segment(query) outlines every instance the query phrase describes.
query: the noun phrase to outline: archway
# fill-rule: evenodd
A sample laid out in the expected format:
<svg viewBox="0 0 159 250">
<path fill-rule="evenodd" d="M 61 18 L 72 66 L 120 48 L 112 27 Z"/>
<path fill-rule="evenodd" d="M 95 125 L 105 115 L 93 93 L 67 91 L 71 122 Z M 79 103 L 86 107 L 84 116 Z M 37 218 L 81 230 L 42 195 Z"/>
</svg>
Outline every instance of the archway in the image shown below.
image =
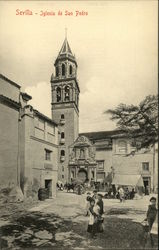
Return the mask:
<svg viewBox="0 0 159 250">
<path fill-rule="evenodd" d="M 84 169 L 80 169 L 77 175 L 77 178 L 83 182 L 85 182 L 87 179 L 87 171 Z"/>
</svg>

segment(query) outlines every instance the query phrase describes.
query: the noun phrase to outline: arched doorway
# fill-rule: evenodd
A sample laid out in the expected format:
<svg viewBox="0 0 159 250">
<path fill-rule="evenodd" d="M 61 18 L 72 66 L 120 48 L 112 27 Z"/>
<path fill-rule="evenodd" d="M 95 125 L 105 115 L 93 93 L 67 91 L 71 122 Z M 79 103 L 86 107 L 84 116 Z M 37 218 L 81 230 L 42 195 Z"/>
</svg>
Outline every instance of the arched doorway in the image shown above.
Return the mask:
<svg viewBox="0 0 159 250">
<path fill-rule="evenodd" d="M 86 181 L 87 177 L 87 171 L 84 169 L 80 169 L 78 173 L 77 178 L 83 182 Z"/>
</svg>

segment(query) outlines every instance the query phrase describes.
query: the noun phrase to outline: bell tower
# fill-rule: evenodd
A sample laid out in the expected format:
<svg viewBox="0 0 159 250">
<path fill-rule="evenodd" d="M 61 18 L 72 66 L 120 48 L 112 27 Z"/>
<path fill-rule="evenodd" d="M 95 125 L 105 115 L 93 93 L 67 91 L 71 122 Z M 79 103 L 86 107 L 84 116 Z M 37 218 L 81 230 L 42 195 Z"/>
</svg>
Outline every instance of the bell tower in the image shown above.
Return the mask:
<svg viewBox="0 0 159 250">
<path fill-rule="evenodd" d="M 80 91 L 77 79 L 77 63 L 75 57 L 72 52 L 68 42 L 67 36 L 64 41 L 61 49 L 56 59 L 54 64 L 55 68 L 54 73 L 51 77 L 52 101 L 51 106 L 52 104 L 52 119 L 59 124 L 59 157 L 58 164 L 59 168 L 58 179 L 65 183 L 68 179 L 68 172 L 69 150 L 69 146 L 77 139 L 79 132 L 79 95 Z"/>
</svg>

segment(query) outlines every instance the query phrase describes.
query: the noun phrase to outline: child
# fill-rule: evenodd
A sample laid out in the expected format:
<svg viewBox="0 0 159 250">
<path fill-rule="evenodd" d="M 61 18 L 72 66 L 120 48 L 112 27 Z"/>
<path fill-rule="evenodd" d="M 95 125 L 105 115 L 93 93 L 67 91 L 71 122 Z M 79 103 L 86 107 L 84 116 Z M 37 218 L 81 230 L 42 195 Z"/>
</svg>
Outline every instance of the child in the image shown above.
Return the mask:
<svg viewBox="0 0 159 250">
<path fill-rule="evenodd" d="M 95 200 L 92 198 L 90 198 L 90 201 L 89 214 L 90 215 L 89 220 L 87 231 L 88 232 L 90 233 L 92 238 L 94 238 L 96 233 L 97 233 L 97 221 L 98 211 L 95 210 L 97 210 L 97 206 L 95 206 Z"/>
<path fill-rule="evenodd" d="M 122 187 L 121 188 L 120 186 L 119 191 L 120 202 L 123 202 L 124 201 L 124 197 L 125 197 L 124 191 Z"/>
</svg>

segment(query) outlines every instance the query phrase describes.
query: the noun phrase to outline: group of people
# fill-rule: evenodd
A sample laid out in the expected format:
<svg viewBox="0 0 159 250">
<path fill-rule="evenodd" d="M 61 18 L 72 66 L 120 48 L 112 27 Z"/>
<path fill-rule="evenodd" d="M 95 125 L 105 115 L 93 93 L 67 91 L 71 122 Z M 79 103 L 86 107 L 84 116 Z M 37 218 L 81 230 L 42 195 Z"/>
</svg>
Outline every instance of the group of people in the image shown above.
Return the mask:
<svg viewBox="0 0 159 250">
<path fill-rule="evenodd" d="M 88 195 L 86 199 L 87 203 L 87 211 L 86 216 L 89 216 L 89 221 L 88 225 L 87 232 L 90 233 L 90 234 L 92 238 L 96 237 L 96 234 L 99 233 L 103 232 L 103 225 L 104 217 L 103 219 L 104 210 L 104 206 L 102 198 L 103 197 L 102 194 L 97 194 L 96 190 L 95 192 L 94 190 L 93 195 L 92 197 L 90 193 L 87 193 L 87 195 Z"/>
<path fill-rule="evenodd" d="M 122 186 L 120 188 L 119 186 L 116 196 L 116 198 L 120 199 L 120 202 L 122 202 L 126 200 L 127 199 L 133 199 L 135 196 L 135 191 L 133 187 L 131 191 L 127 190 L 129 189 L 127 188 L 124 190 Z"/>
<path fill-rule="evenodd" d="M 125 187 L 119 186 L 117 189 L 115 185 L 109 185 L 111 186 L 106 186 L 107 188 L 106 187 L 106 192 L 104 196 L 104 198 L 109 198 L 113 199 L 115 198 L 120 199 L 121 202 L 126 200 L 129 199 L 134 199 L 135 195 L 135 193 L 136 193 L 134 188 L 131 189 L 131 191 L 127 188 L 129 187 Z"/>
</svg>

